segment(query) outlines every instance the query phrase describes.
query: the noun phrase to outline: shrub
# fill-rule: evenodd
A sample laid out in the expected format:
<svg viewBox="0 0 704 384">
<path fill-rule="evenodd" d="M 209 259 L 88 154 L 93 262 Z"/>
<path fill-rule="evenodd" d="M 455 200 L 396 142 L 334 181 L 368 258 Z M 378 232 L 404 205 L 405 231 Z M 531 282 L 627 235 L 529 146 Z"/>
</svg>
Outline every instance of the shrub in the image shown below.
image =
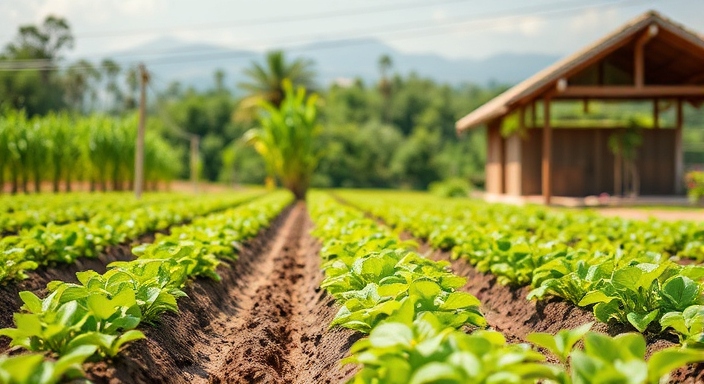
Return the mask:
<svg viewBox="0 0 704 384">
<path fill-rule="evenodd" d="M 429 185 L 429 191 L 434 194 L 441 197 L 467 197 L 472 189 L 471 184 L 467 180 L 460 178 L 451 178 L 438 182 L 434 182 Z"/>
<path fill-rule="evenodd" d="M 686 174 L 685 178 L 686 184 L 688 191 L 688 197 L 692 203 L 698 203 L 704 201 L 704 171 L 695 170 L 690 172 Z"/>
</svg>

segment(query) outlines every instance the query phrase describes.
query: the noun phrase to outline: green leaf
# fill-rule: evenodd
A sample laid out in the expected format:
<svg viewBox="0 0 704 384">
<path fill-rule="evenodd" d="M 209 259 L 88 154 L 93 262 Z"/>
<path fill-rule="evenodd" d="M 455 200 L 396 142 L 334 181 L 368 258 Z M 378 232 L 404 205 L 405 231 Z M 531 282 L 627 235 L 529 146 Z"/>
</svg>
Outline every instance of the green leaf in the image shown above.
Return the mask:
<svg viewBox="0 0 704 384">
<path fill-rule="evenodd" d="M 683 310 L 690 305 L 695 304 L 699 295 L 699 285 L 689 278 L 681 276 L 677 276 L 668 280 L 664 285 L 662 290 L 662 294 L 669 299 L 676 310 Z"/>
<path fill-rule="evenodd" d="M 630 312 L 627 314 L 627 318 L 630 324 L 634 326 L 640 333 L 644 332 L 652 321 L 658 316 L 659 310 L 657 309 L 647 313 L 640 313 Z"/>
<path fill-rule="evenodd" d="M 452 310 L 473 307 L 478 307 L 482 304 L 476 297 L 468 293 L 462 292 L 451 292 L 448 296 L 444 302 L 440 306 L 440 310 Z"/>
<path fill-rule="evenodd" d="M 407 325 L 399 323 L 383 323 L 373 329 L 369 337 L 371 345 L 377 348 L 392 347 L 399 346 L 410 347 L 413 337 L 413 332 Z"/>
<path fill-rule="evenodd" d="M 704 362 L 704 351 L 691 349 L 681 349 L 674 347 L 655 352 L 648 362 L 648 372 L 649 382 L 652 384 L 658 384 L 661 378 L 675 369 L 691 363 Z"/>
<path fill-rule="evenodd" d="M 32 313 L 37 313 L 42 312 L 42 300 L 38 298 L 35 294 L 30 291 L 23 291 L 18 294 L 24 303 L 24 309 L 25 309 Z"/>
<path fill-rule="evenodd" d="M 411 378 L 409 384 L 422 384 L 429 383 L 448 382 L 446 381 L 459 383 L 462 381 L 462 377 L 453 366 L 445 363 L 437 362 L 431 362 L 419 368 Z"/>
<path fill-rule="evenodd" d="M 689 330 L 685 322 L 685 319 L 682 312 L 673 312 L 675 311 L 666 313 L 662 316 L 659 322 L 663 330 L 669 327 L 673 328 L 677 332 L 681 334 L 688 334 Z"/>
<path fill-rule="evenodd" d="M 119 350 L 124 344 L 138 340 L 146 338 L 142 331 L 136 330 L 130 330 L 121 335 L 117 340 L 114 346 L 115 352 L 119 351 Z"/>
<path fill-rule="evenodd" d="M 86 303 L 88 307 L 99 319 L 104 320 L 109 319 L 115 312 L 117 308 L 113 304 L 109 299 L 105 297 L 100 294 L 94 294 L 87 298 Z"/>
<path fill-rule="evenodd" d="M 0 356 L 0 372 L 6 371 L 13 383 L 30 383 L 30 379 L 38 370 L 41 364 L 44 360 L 44 356 L 41 354 L 29 354 L 25 355 L 16 356 L 4 359 Z"/>
<path fill-rule="evenodd" d="M 609 296 L 604 293 L 605 292 L 599 291 L 591 291 L 586 294 L 578 304 L 578 306 L 582 307 L 597 303 L 608 303 L 617 298 Z"/>
</svg>

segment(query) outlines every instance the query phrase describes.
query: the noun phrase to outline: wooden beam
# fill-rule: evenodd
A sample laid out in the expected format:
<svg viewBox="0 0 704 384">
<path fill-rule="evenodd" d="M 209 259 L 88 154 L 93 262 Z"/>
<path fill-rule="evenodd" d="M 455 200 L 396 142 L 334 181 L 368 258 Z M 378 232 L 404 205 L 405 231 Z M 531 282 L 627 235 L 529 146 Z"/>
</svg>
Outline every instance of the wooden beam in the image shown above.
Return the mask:
<svg viewBox="0 0 704 384">
<path fill-rule="evenodd" d="M 544 204 L 549 205 L 551 201 L 552 193 L 552 183 L 551 179 L 552 161 L 552 132 L 550 114 L 550 99 L 546 97 L 544 100 L 544 121 L 543 132 L 542 155 L 542 193 L 544 201 Z"/>
<path fill-rule="evenodd" d="M 684 121 L 682 99 L 677 99 L 676 121 L 675 134 L 675 147 L 674 151 L 675 159 L 674 182 L 674 190 L 676 194 L 683 194 L 684 174 L 684 159 L 682 141 L 682 133 Z"/>
<path fill-rule="evenodd" d="M 664 98 L 670 97 L 674 98 L 683 97 L 687 97 L 704 98 L 704 86 L 684 85 L 679 85 L 675 86 L 643 86 L 641 89 L 633 86 L 568 86 L 563 92 L 556 94 L 554 98 L 559 99 L 583 99 L 587 98 L 616 99 L 626 98 L 637 99 Z"/>
<path fill-rule="evenodd" d="M 703 72 L 689 78 L 684 82 L 687 83 L 697 83 L 701 81 L 704 81 L 704 72 Z"/>
<path fill-rule="evenodd" d="M 655 24 L 651 24 L 643 35 L 639 37 L 635 44 L 634 59 L 634 84 L 636 88 L 642 88 L 645 83 L 645 69 L 644 50 L 645 44 L 658 34 L 658 26 Z"/>
</svg>

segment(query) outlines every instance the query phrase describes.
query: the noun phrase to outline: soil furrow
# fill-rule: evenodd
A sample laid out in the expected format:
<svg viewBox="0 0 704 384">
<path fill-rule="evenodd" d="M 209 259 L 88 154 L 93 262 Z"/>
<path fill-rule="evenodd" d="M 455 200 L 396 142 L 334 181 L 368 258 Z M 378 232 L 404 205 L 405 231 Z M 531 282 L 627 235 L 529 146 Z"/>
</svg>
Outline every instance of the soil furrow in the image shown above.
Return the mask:
<svg viewBox="0 0 704 384">
<path fill-rule="evenodd" d="M 133 244 L 150 243 L 154 241 L 155 233 L 148 233 L 133 241 L 109 247 L 95 258 L 82 257 L 69 264 L 58 264 L 51 266 L 42 266 L 35 270 L 27 272 L 28 278 L 21 281 L 9 281 L 0 286 L 0 328 L 14 327 L 13 314 L 18 311 L 23 304 L 19 296 L 20 291 L 30 291 L 42 297 L 47 296 L 46 286 L 50 281 L 58 280 L 73 283 L 79 283 L 75 273 L 82 271 L 93 270 L 103 274 L 106 270 L 107 265 L 115 261 L 126 261 L 135 258 L 131 251 Z M 9 338 L 1 337 L 0 342 L 0 353 L 6 352 L 9 344 Z"/>
<path fill-rule="evenodd" d="M 0 284 L 0 328 L 14 327 L 13 314 L 18 311 L 23 304 L 19 296 L 20 291 L 30 291 L 41 297 L 45 297 L 47 293 L 46 286 L 49 282 L 56 280 L 72 283 L 79 283 L 75 273 L 83 271 L 93 270 L 101 274 L 105 272 L 108 264 L 117 261 L 128 261 L 134 259 L 131 249 L 135 245 L 154 242 L 157 233 L 169 234 L 172 227 L 187 225 L 193 220 L 186 220 L 178 223 L 174 223 L 167 228 L 143 234 L 136 239 L 127 241 L 121 244 L 109 246 L 102 252 L 95 257 L 81 257 L 70 263 L 55 263 L 51 265 L 41 265 L 37 270 L 27 271 L 28 278 L 20 281 L 8 281 Z M 8 349 L 9 339 L 2 337 L 0 341 L 0 353 L 4 353 Z M 214 211 L 200 217 L 220 212 L 233 207 L 229 207 Z M 253 199 L 246 200 L 243 204 Z"/>
<path fill-rule="evenodd" d="M 130 344 L 116 359 L 88 366 L 89 378 L 98 383 L 318 383 L 337 383 L 352 375 L 354 368 L 342 369 L 338 361 L 346 355 L 351 344 L 360 337 L 352 331 L 344 329 L 327 329 L 336 312 L 334 300 L 318 287 L 323 275 L 319 268 L 319 245 L 308 233 L 312 225 L 303 204 L 299 203 L 279 216 L 271 227 L 252 240 L 244 244 L 238 260 L 219 269 L 222 282 L 198 279 L 186 288 L 187 297 L 179 300 L 180 313 L 165 315 L 159 325 L 141 327 L 148 338 Z"/>
<path fill-rule="evenodd" d="M 339 329 L 327 330 L 327 326 L 335 314 L 334 301 L 318 288 L 322 277 L 319 267 L 318 256 L 319 246 L 308 234 L 312 225 L 302 203 L 294 209 L 290 227 L 284 227 L 284 232 L 267 256 L 268 260 L 260 271 L 260 277 L 254 282 L 255 292 L 248 300 L 252 304 L 247 306 L 232 330 L 233 338 L 227 352 L 222 355 L 223 361 L 210 381 L 216 383 L 337 383 L 353 372 L 341 370 L 338 364 L 357 337 L 353 332 Z"/>
</svg>

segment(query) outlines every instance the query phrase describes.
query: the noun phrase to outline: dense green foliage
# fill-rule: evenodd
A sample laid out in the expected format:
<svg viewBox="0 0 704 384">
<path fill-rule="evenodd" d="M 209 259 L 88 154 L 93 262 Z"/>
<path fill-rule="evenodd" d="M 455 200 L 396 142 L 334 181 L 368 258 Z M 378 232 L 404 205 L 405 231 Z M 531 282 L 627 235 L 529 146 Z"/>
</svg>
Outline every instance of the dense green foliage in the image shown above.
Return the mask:
<svg viewBox="0 0 704 384">
<path fill-rule="evenodd" d="M 454 256 L 466 259 L 480 271 L 493 273 L 501 283 L 521 286 L 531 284 L 534 289 L 528 298 L 540 299 L 550 296 L 558 296 L 581 306 L 592 307 L 596 318 L 604 322 L 615 321 L 632 326 L 641 332 L 661 332 L 672 325 L 657 324 L 666 313 L 670 319 L 692 306 L 704 305 L 704 267 L 695 264 L 683 265 L 671 260 L 670 256 L 687 257 L 704 260 L 704 229 L 701 223 L 650 221 L 646 222 L 604 217 L 596 214 L 549 210 L 537 207 L 519 207 L 487 204 L 483 202 L 448 200 L 420 194 L 395 194 L 343 192 L 339 195 L 384 219 L 393 226 L 410 232 L 415 236 L 425 239 L 436 248 L 451 249 Z M 695 326 L 680 337 L 697 336 L 701 331 Z M 679 321 L 674 330 L 679 333 L 685 328 Z"/>
<path fill-rule="evenodd" d="M 277 105 L 266 101 L 262 105 L 263 109 L 259 119 L 259 127 L 251 129 L 245 134 L 244 139 L 248 144 L 252 145 L 264 160 L 271 177 L 277 176 L 285 187 L 291 191 L 297 199 L 304 200 L 319 159 L 319 155 L 315 147 L 315 142 L 320 130 L 317 121 L 318 116 L 316 104 L 317 95 L 306 95 L 306 89 L 302 87 L 295 89 L 289 80 L 284 80 L 283 87 L 284 95 Z"/>
<path fill-rule="evenodd" d="M 0 335 L 12 338 L 11 344 L 32 351 L 60 357 L 56 362 L 45 360 L 43 354 L 33 354 L 14 357 L 0 356 L 0 376 L 5 382 L 20 383 L 54 382 L 29 373 L 41 364 L 41 371 L 49 372 L 58 379 L 65 373 L 74 375 L 82 362 L 89 358 L 99 359 L 115 357 L 126 343 L 143 338 L 144 334 L 136 328 L 142 323 L 154 323 L 163 312 L 178 312 L 177 298 L 185 296 L 183 289 L 188 280 L 201 276 L 220 280 L 216 271 L 222 260 L 235 260 L 237 255 L 236 244 L 254 236 L 271 222 L 292 199 L 290 193 L 276 192 L 244 205 L 216 214 L 197 219 L 188 225 L 176 228 L 168 235 L 158 235 L 153 243 L 136 247 L 133 251 L 138 257 L 133 261 L 111 263 L 104 275 L 90 270 L 77 273 L 79 284 L 55 281 L 46 286 L 49 293 L 43 300 L 27 290 L 20 294 L 24 303 L 22 311 L 14 315 L 16 328 L 0 329 Z"/>
<path fill-rule="evenodd" d="M 7 198 L 0 198 L 0 202 L 6 210 L 4 212 L 0 211 L 0 233 L 6 234 L 18 232 L 22 229 L 29 229 L 37 225 L 56 224 L 64 224 L 76 221 L 84 221 L 105 211 L 120 211 L 154 203 L 187 199 L 186 195 L 171 194 L 167 195 L 159 194 L 146 194 L 140 200 L 136 199 L 132 193 L 118 193 L 101 194 L 77 193 L 54 195 L 33 196 L 32 204 L 21 203 L 19 199 Z"/>
<path fill-rule="evenodd" d="M 483 317 L 477 317 L 480 303 L 473 296 L 455 291 L 466 281 L 448 271 L 446 263 L 431 262 L 408 250 L 412 244 L 405 243 L 359 211 L 334 201 L 331 197 L 317 193 L 311 197 L 310 209 L 316 228 L 313 233 L 324 241 L 321 253 L 326 278 L 321 285 L 336 298 L 341 307 L 332 323 L 370 334 L 352 346 L 351 355 L 344 362 L 361 364 L 361 368 L 349 382 L 354 384 L 451 383 L 545 383 L 578 384 L 611 382 L 641 384 L 662 382 L 673 369 L 694 362 L 704 361 L 704 351 L 673 347 L 656 352 L 646 361 L 645 356 L 646 339 L 640 334 L 626 333 L 613 337 L 589 331 L 591 323 L 574 330 L 564 330 L 555 335 L 533 333 L 528 336 L 529 341 L 555 355 L 560 364 L 546 364 L 546 357 L 528 344 L 509 344 L 501 333 L 474 328 L 470 335 L 462 328 L 463 312 L 468 309 L 475 325 L 485 325 Z M 701 332 L 701 322 L 694 324 L 691 313 L 687 313 L 687 320 L 672 319 L 673 323 L 689 325 Z M 457 314 L 448 315 L 447 310 L 463 309 Z M 371 200 L 378 203 L 381 194 L 377 193 Z M 386 201 L 378 205 L 386 207 L 395 205 Z M 387 254 L 402 253 L 402 257 L 388 257 Z M 432 198 L 437 202 L 451 201 Z M 450 293 L 443 299 L 443 291 Z"/>
<path fill-rule="evenodd" d="M 687 193 L 689 198 L 692 203 L 701 203 L 704 199 L 704 171 L 693 170 L 688 173 L 685 177 L 686 184 L 687 188 Z"/>
<path fill-rule="evenodd" d="M 371 220 L 364 217 L 362 212 L 348 208 L 317 192 L 310 202 L 310 213 L 317 225 L 313 234 L 325 241 L 321 254 L 325 261 L 323 267 L 326 277 L 320 285 L 341 303 L 341 308 L 332 323 L 367 333 L 383 320 L 409 310 L 410 318 L 416 318 L 424 313 L 432 313 L 444 326 L 458 328 L 466 324 L 483 327 L 487 323 L 478 309 L 479 303 L 475 296 L 455 290 L 466 283 L 466 279 L 452 274 L 449 270 L 447 262 L 434 262 L 408 249 L 413 245 L 401 242 L 397 237 Z"/>
<path fill-rule="evenodd" d="M 20 231 L 17 235 L 5 236 L 0 241 L 0 283 L 12 279 L 26 278 L 25 271 L 34 269 L 41 265 L 56 263 L 71 263 L 80 257 L 95 257 L 107 247 L 135 239 L 142 234 L 165 229 L 175 224 L 192 219 L 197 216 L 224 209 L 248 200 L 260 193 L 255 191 L 223 196 L 214 196 L 193 200 L 174 200 L 168 195 L 162 196 L 163 201 L 156 200 L 153 204 L 135 205 L 128 200 L 123 201 L 123 205 L 116 204 L 111 211 L 103 210 L 86 221 L 79 221 L 61 225 L 51 223 L 36 226 Z"/>
<path fill-rule="evenodd" d="M 0 180 L 0 184 L 9 183 L 13 192 L 30 190 L 29 183 L 33 183 L 31 190 L 40 192 L 42 181 L 51 181 L 55 193 L 63 183 L 65 190 L 71 190 L 71 181 L 88 181 L 92 188 L 121 190 L 130 185 L 133 179 L 134 167 L 135 140 L 137 121 L 136 116 L 121 118 L 98 115 L 84 117 L 65 114 L 50 114 L 44 117 L 28 118 L 24 112 L 8 111 L 0 116 Z M 178 153 L 154 131 L 149 131 L 145 138 L 145 181 L 150 185 L 171 180 L 177 176 L 181 169 Z"/>
</svg>

